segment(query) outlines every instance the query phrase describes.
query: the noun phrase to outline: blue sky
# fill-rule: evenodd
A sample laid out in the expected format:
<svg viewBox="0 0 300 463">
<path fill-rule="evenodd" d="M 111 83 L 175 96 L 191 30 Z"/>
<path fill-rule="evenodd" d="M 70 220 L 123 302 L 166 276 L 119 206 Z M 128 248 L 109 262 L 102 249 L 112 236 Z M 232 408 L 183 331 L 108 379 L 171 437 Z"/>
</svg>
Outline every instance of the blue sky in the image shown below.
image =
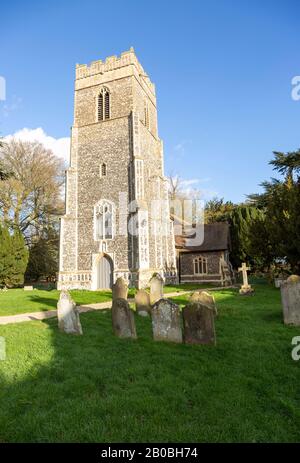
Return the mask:
<svg viewBox="0 0 300 463">
<path fill-rule="evenodd" d="M 239 201 L 245 199 L 245 195 L 259 190 L 259 183 L 273 174 L 268 162 L 274 150 L 290 151 L 300 148 L 300 102 L 291 98 L 291 79 L 300 73 L 300 2 L 285 0 L 218 0 L 202 1 L 134 0 L 106 2 L 98 1 L 16 1 L 1 3 L 0 58 L 0 75 L 6 78 L 6 101 L 0 101 L 0 135 L 12 134 L 25 128 L 33 129 L 40 128 L 50 137 L 57 139 L 68 137 L 73 115 L 73 89 L 75 64 L 117 55 L 133 46 L 140 61 L 156 85 L 159 111 L 159 134 L 164 141 L 166 173 L 178 174 L 196 187 L 204 190 L 206 198 L 215 194 L 228 200 Z"/>
</svg>

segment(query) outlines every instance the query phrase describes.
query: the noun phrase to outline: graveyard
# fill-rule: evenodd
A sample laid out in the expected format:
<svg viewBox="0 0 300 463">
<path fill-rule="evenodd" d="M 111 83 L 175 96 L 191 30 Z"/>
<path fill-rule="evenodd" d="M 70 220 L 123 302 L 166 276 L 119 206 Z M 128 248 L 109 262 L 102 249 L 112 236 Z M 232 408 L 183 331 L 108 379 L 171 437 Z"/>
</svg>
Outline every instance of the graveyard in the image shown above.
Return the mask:
<svg viewBox="0 0 300 463">
<path fill-rule="evenodd" d="M 75 2 L 34 2 L 30 0 L 3 4 L 0 82 L 0 455 L 7 450 L 12 460 L 14 447 L 33 460 L 66 450 L 69 458 L 91 461 L 112 457 L 132 461 L 146 458 L 205 458 L 205 450 L 211 459 L 215 446 L 199 444 L 300 444 L 300 154 L 299 141 L 300 75 L 297 45 L 300 4 L 294 1 L 264 2 L 190 1 L 186 8 L 179 2 Z M 219 451 L 242 448 L 246 446 L 216 446 Z"/>
<path fill-rule="evenodd" d="M 150 318 L 134 314 L 137 339 L 123 339 L 113 334 L 111 310 L 101 310 L 80 315 L 83 336 L 75 336 L 59 331 L 57 318 L 0 326 L 0 335 L 6 338 L 9 362 L 1 362 L 1 377 L 0 442 L 9 442 L 243 442 L 299 442 L 300 419 L 298 403 L 299 397 L 298 387 L 299 365 L 291 359 L 291 338 L 299 333 L 298 328 L 284 325 L 279 290 L 263 282 L 255 282 L 255 295 L 250 297 L 240 296 L 238 287 L 214 292 L 218 314 L 215 320 L 217 346 L 153 341 Z M 180 294 L 170 300 L 182 309 L 189 299 L 189 294 Z"/>
</svg>

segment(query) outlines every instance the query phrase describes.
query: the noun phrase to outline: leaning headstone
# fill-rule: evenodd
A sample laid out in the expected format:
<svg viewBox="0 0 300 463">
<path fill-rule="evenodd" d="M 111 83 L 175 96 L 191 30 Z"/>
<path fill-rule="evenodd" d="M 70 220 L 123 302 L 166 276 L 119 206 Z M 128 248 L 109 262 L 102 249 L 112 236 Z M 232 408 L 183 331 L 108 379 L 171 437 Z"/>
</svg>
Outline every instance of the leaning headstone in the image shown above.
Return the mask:
<svg viewBox="0 0 300 463">
<path fill-rule="evenodd" d="M 58 325 L 60 330 L 66 333 L 71 334 L 75 334 L 82 335 L 82 329 L 80 321 L 79 312 L 74 301 L 72 299 L 68 291 L 63 289 L 60 294 L 60 298 L 57 305 L 57 309 Z"/>
<path fill-rule="evenodd" d="M 296 275 L 291 275 L 287 280 L 282 283 L 280 287 L 283 312 L 284 323 L 294 325 L 300 326 L 300 276 Z"/>
<path fill-rule="evenodd" d="M 214 296 L 205 291 L 200 290 L 193 293 L 190 297 L 189 302 L 194 303 L 200 303 L 206 305 L 210 307 L 214 310 L 214 314 L 217 315 L 217 309 L 215 301 Z"/>
<path fill-rule="evenodd" d="M 148 316 L 151 312 L 150 299 L 149 293 L 145 290 L 143 289 L 139 289 L 141 290 L 138 290 L 135 296 L 136 311 L 138 315 L 144 316 Z"/>
<path fill-rule="evenodd" d="M 197 301 L 192 301 L 185 306 L 183 310 L 184 341 L 184 342 L 190 344 L 209 344 L 216 345 L 216 340 L 214 320 L 216 312 L 214 307 Z"/>
<path fill-rule="evenodd" d="M 127 300 L 120 298 L 113 300 L 112 307 L 112 323 L 114 334 L 119 337 L 124 338 L 132 338 L 136 339 L 137 338 L 133 311 L 130 308 Z"/>
<path fill-rule="evenodd" d="M 156 274 L 151 278 L 150 283 L 150 301 L 151 305 L 153 305 L 158 301 L 163 298 L 163 278 L 158 274 Z"/>
<path fill-rule="evenodd" d="M 182 336 L 181 319 L 179 306 L 166 299 L 162 299 L 157 301 L 152 308 L 151 315 L 152 313 L 152 325 L 153 337 L 155 341 L 167 341 L 171 342 L 182 343 Z"/>
<path fill-rule="evenodd" d="M 112 290 L 112 298 L 114 299 L 112 300 L 121 298 L 122 299 L 127 299 L 128 290 L 128 286 L 125 280 L 121 277 L 119 277 L 113 285 Z"/>
<path fill-rule="evenodd" d="M 24 288 L 24 291 L 32 291 L 34 289 L 33 286 L 24 286 L 23 290 Z"/>
</svg>

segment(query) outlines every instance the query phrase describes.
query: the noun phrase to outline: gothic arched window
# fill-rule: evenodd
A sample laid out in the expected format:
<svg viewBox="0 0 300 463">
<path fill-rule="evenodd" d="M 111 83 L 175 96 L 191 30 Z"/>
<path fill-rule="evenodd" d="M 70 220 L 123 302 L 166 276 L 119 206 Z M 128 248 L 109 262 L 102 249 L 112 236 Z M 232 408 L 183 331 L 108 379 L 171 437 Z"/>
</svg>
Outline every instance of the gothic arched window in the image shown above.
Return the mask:
<svg viewBox="0 0 300 463">
<path fill-rule="evenodd" d="M 200 274 L 206 274 L 208 273 L 207 258 L 201 257 L 195 257 L 193 261 L 194 269 L 194 273 L 195 275 Z"/>
<path fill-rule="evenodd" d="M 98 96 L 98 98 L 97 105 L 98 103 L 97 113 L 98 121 L 102 121 L 110 118 L 110 95 L 109 90 L 105 87 L 103 87 L 100 92 Z"/>
<path fill-rule="evenodd" d="M 114 228 L 114 208 L 112 203 L 106 200 L 101 200 L 94 208 L 94 221 L 95 240 L 105 240 L 113 238 Z"/>
</svg>

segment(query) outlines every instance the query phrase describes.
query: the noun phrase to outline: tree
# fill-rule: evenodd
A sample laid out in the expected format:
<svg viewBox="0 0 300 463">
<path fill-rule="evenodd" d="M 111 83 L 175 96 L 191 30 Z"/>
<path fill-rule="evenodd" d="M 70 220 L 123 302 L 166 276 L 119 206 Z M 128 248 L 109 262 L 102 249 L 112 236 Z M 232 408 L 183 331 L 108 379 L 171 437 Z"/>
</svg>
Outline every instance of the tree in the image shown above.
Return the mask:
<svg viewBox="0 0 300 463">
<path fill-rule="evenodd" d="M 43 231 L 43 233 L 30 248 L 28 265 L 26 272 L 26 279 L 31 280 L 37 280 L 42 277 L 51 278 L 55 278 L 58 268 L 59 233 L 56 229 L 51 227 L 48 229 Z"/>
<path fill-rule="evenodd" d="M 229 219 L 231 234 L 231 242 L 232 248 L 230 260 L 234 267 L 236 268 L 241 265 L 242 262 L 247 262 L 255 269 L 261 267 L 262 263 L 261 255 L 258 253 L 253 245 L 253 239 L 256 233 L 254 224 L 261 227 L 264 222 L 264 217 L 262 211 L 255 207 L 243 204 L 237 206 L 230 212 Z M 261 239 L 265 239 L 263 235 Z"/>
<path fill-rule="evenodd" d="M 24 240 L 22 233 L 17 229 L 11 237 L 12 246 L 13 252 L 13 264 L 11 269 L 10 276 L 9 284 L 13 286 L 18 286 L 24 284 L 24 276 L 28 261 L 28 257 L 29 253 Z"/>
<path fill-rule="evenodd" d="M 185 181 L 177 175 L 170 175 L 168 178 L 168 189 L 170 205 L 170 210 L 171 216 L 173 216 L 180 221 L 182 225 L 191 225 L 191 223 L 199 223 L 203 221 L 203 212 L 202 203 L 200 202 L 202 195 L 201 191 L 195 188 L 189 188 L 189 181 Z"/>
<path fill-rule="evenodd" d="M 0 286 L 6 285 L 9 281 L 10 273 L 13 263 L 12 246 L 12 242 L 11 237 L 7 228 L 7 227 L 3 226 L 2 227 L 0 223 Z"/>
<path fill-rule="evenodd" d="M 7 172 L 12 172 L 12 176 L 1 182 L 0 197 L 0 209 L 4 222 L 12 229 L 18 229 L 24 234 L 27 244 L 31 244 L 33 236 L 39 236 L 40 231 L 53 220 L 57 223 L 57 216 L 63 212 L 62 186 L 64 182 L 63 167 L 63 162 L 54 155 L 51 151 L 44 148 L 44 146 L 37 142 L 24 142 L 14 139 L 4 144 L 0 150 L 0 161 Z"/>
<path fill-rule="evenodd" d="M 7 179 L 9 177 L 9 173 L 5 171 L 5 169 L 1 162 L 0 163 L 0 181 Z M 4 142 L 0 139 L 0 148 L 4 146 Z"/>
<path fill-rule="evenodd" d="M 62 161 L 38 142 L 24 142 L 13 139 L 0 146 L 0 162 L 5 172 L 11 172 L 1 183 L 0 190 L 0 220 L 11 234 L 15 241 L 14 245 L 19 255 L 15 258 L 14 267 L 15 274 L 11 277 L 11 284 L 19 284 L 23 277 L 19 275 L 24 274 L 23 263 L 27 258 L 22 243 L 22 234 L 25 239 L 30 255 L 28 274 L 30 276 L 34 267 L 33 262 L 39 262 L 40 270 L 32 274 L 51 276 L 58 270 L 58 245 L 59 217 L 64 211 L 63 191 L 64 181 L 64 166 Z"/>
<path fill-rule="evenodd" d="M 277 170 L 280 174 L 293 177 L 294 173 L 300 172 L 300 148 L 299 150 L 292 152 L 285 153 L 274 151 L 274 159 L 269 162 L 269 164 L 273 165 L 275 170 Z"/>
<path fill-rule="evenodd" d="M 221 222 L 228 222 L 230 218 L 230 213 L 235 209 L 236 205 L 230 201 L 224 202 L 223 198 L 214 197 L 206 203 L 205 208 L 205 223 Z"/>
<path fill-rule="evenodd" d="M 273 263 L 280 259 L 291 265 L 292 272 L 300 273 L 300 180 L 299 174 L 300 170 L 300 149 L 298 151 L 287 153 L 274 152 L 274 159 L 269 162 L 274 166 L 274 170 L 278 171 L 282 175 L 284 175 L 284 179 L 272 179 L 263 183 L 264 192 L 259 195 L 249 195 L 250 202 L 262 209 L 265 215 L 265 236 L 268 240 L 269 246 L 272 250 Z"/>
<path fill-rule="evenodd" d="M 11 235 L 7 227 L 0 224 L 0 285 L 11 286 L 18 286 L 24 284 L 24 275 L 28 260 L 28 250 L 25 244 L 24 239 L 20 231 L 18 229 Z"/>
</svg>

